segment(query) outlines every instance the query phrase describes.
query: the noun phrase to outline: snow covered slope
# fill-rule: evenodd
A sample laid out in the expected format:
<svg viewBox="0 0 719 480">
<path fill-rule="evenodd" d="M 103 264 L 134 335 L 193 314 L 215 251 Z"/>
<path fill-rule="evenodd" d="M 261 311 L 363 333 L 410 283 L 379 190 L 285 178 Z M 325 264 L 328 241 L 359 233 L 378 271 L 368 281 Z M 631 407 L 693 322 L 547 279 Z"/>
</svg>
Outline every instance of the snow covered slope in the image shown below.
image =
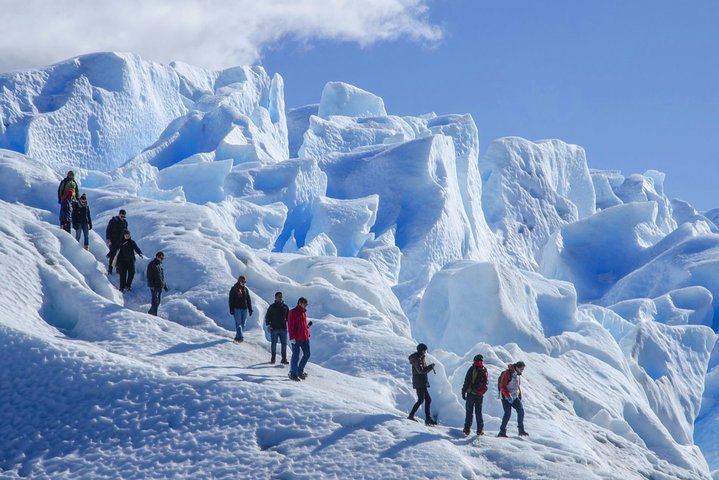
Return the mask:
<svg viewBox="0 0 719 480">
<path fill-rule="evenodd" d="M 387 116 L 381 97 L 340 82 L 329 83 L 318 104 L 285 113 L 282 79 L 254 66 L 209 72 L 187 65 L 155 66 L 128 54 L 94 54 L 35 71 L 2 74 L 0 156 L 0 273 L 5 285 L 0 296 L 0 403 L 0 476 L 11 478 L 552 478 L 719 478 L 719 445 L 713 432 L 719 417 L 719 349 L 717 345 L 717 239 L 708 214 L 673 212 L 658 171 L 624 177 L 620 172 L 589 171 L 582 148 L 555 141 L 498 140 L 483 161 L 478 160 L 478 130 L 468 115 Z M 308 379 L 300 384 L 288 380 L 286 366 L 269 364 L 268 335 L 261 320 L 276 290 L 293 306 L 299 296 L 307 297 L 313 326 Z M 139 258 L 132 292 L 119 293 L 117 277 L 105 275 L 104 227 L 120 207 L 126 209 L 132 235 L 148 258 L 163 249 L 168 287 L 157 318 L 147 314 L 150 297 L 144 278 L 148 259 Z M 57 226 L 56 187 L 66 168 L 77 168 L 94 216 L 89 253 Z M 527 362 L 523 383 L 528 438 L 515 438 L 512 419 L 509 439 L 495 438 L 503 410 L 493 391 L 497 377 L 507 362 Z M 484 398 L 485 436 L 464 438 L 461 383 L 475 353 L 483 353 L 490 375 L 490 391 Z M 420 341 L 430 346 L 432 411 L 442 424 L 431 429 L 404 418 L 415 400 L 407 357 Z M 240 274 L 247 276 L 255 307 L 244 344 L 232 344 L 234 324 L 226 305 L 229 288 Z M 67 149 L 97 135 L 103 141 L 84 149 Z M 40 107 L 68 100 L 49 114 Z"/>
</svg>

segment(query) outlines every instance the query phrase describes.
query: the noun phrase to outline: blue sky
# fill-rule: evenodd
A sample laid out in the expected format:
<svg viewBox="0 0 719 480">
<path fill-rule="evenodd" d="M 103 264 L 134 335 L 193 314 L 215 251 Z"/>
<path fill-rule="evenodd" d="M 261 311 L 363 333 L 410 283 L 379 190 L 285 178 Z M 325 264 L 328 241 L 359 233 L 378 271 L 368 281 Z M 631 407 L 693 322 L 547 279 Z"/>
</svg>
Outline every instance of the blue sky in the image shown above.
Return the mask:
<svg viewBox="0 0 719 480">
<path fill-rule="evenodd" d="M 288 39 L 265 49 L 261 62 L 269 71 L 281 73 L 286 81 L 287 106 L 291 107 L 318 102 L 325 81 L 344 80 L 382 96 L 391 114 L 450 113 L 471 113 L 478 124 L 482 154 L 493 138 L 514 135 L 531 139 L 556 138 L 585 147 L 591 168 L 617 169 L 626 174 L 655 169 L 667 173 L 665 188 L 670 197 L 689 200 L 699 211 L 719 207 L 714 188 L 719 172 L 719 155 L 714 144 L 719 135 L 719 1 L 598 1 L 554 0 L 546 3 L 533 0 L 492 1 L 476 0 L 436 0 L 428 3 L 429 22 L 442 27 L 443 37 L 439 43 L 403 40 L 377 43 L 364 48 L 352 43 L 325 40 L 302 44 Z"/>
</svg>

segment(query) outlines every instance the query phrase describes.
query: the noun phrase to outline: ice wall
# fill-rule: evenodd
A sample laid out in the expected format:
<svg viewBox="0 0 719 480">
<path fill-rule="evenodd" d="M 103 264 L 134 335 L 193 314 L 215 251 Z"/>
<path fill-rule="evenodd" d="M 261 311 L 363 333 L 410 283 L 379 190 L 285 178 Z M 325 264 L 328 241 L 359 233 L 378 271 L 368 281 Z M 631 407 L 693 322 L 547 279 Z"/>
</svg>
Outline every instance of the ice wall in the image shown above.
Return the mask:
<svg viewBox="0 0 719 480">
<path fill-rule="evenodd" d="M 595 193 L 583 148 L 556 140 L 548 140 L 535 143 L 520 138 L 513 137 L 495 140 L 489 147 L 480 164 L 483 184 L 482 205 L 487 222 L 492 230 L 499 234 L 501 244 L 510 254 L 515 264 L 521 268 L 537 270 L 542 248 L 551 235 L 561 227 L 591 215 L 595 212 Z"/>
<path fill-rule="evenodd" d="M 151 144 L 172 120 L 187 112 L 179 91 L 179 78 L 171 67 L 145 61 L 136 55 L 125 53 L 96 53 L 77 57 L 40 69 L 0 74 L 0 147 L 23 153 L 39 160 L 62 175 L 69 169 L 83 168 L 107 171 L 119 166 Z"/>
</svg>

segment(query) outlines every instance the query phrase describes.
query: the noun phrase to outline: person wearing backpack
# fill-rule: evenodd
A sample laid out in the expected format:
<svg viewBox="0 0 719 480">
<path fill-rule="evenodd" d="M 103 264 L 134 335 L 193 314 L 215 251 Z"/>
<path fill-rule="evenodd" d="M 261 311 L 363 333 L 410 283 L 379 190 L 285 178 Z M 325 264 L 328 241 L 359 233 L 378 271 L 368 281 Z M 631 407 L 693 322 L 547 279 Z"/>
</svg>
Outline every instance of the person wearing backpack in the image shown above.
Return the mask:
<svg viewBox="0 0 719 480">
<path fill-rule="evenodd" d="M 522 403 L 521 377 L 526 365 L 522 360 L 513 364 L 509 364 L 508 367 L 500 376 L 498 388 L 500 392 L 504 414 L 498 435 L 498 437 L 507 437 L 506 428 L 511 416 L 511 411 L 513 407 L 517 412 L 518 432 L 520 436 L 527 436 L 529 435 L 524 428 L 524 411 Z"/>
<path fill-rule="evenodd" d="M 477 421 L 477 435 L 483 435 L 483 420 L 482 411 L 483 397 L 488 388 L 488 374 L 483 362 L 483 355 L 479 354 L 474 357 L 472 366 L 467 371 L 462 389 L 462 397 L 465 402 L 466 413 L 463 433 L 467 436 L 469 436 L 473 419 L 473 411 Z"/>
<path fill-rule="evenodd" d="M 412 369 L 412 386 L 416 391 L 418 400 L 412 408 L 409 414 L 408 419 L 415 421 L 414 415 L 424 402 L 425 418 L 425 425 L 437 425 L 436 421 L 430 416 L 430 410 L 431 398 L 428 391 L 429 385 L 427 374 L 434 369 L 434 363 L 426 365 L 426 353 L 428 349 L 427 345 L 421 343 L 416 347 L 416 352 L 410 355 L 409 359 Z"/>
<path fill-rule="evenodd" d="M 84 249 L 89 251 L 89 230 L 92 230 L 92 222 L 90 210 L 87 200 L 86 194 L 82 194 L 78 202 L 74 207 L 72 213 L 72 225 L 76 232 L 76 240 L 80 242 L 81 235 L 84 235 Z"/>
</svg>

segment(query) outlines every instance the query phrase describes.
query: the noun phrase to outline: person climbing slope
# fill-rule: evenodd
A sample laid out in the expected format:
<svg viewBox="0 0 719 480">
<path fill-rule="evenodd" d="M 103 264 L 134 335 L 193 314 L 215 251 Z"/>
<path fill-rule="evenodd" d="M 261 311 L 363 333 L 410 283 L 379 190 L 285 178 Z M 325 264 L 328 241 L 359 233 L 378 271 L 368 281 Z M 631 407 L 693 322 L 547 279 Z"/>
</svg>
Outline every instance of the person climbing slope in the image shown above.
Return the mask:
<svg viewBox="0 0 719 480">
<path fill-rule="evenodd" d="M 410 355 L 409 359 L 412 369 L 412 385 L 416 392 L 418 400 L 414 405 L 411 410 L 408 417 L 411 420 L 416 421 L 414 416 L 420 406 L 424 403 L 425 417 L 425 425 L 436 425 L 436 421 L 431 417 L 430 412 L 431 399 L 428 389 L 430 385 L 427 376 L 429 372 L 434 370 L 434 363 L 427 365 L 426 360 L 427 345 L 421 343 L 416 347 L 416 352 Z"/>
</svg>

